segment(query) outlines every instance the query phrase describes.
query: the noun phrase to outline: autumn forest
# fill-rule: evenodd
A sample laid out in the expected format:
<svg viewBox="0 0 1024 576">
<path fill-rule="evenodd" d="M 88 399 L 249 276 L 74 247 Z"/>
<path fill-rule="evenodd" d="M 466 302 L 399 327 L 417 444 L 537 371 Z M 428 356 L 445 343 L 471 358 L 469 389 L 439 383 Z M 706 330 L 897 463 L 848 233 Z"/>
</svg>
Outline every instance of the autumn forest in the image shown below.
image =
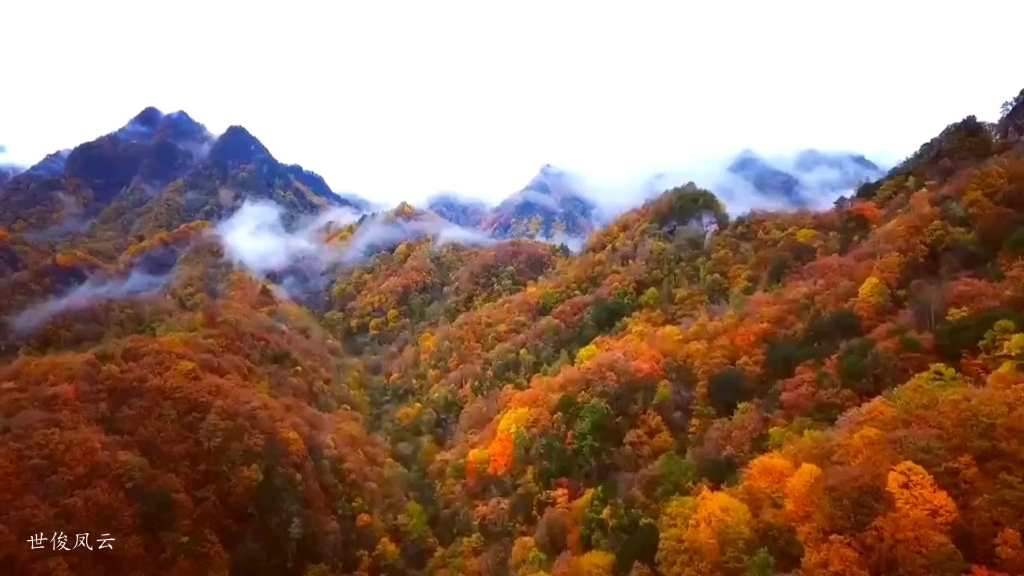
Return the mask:
<svg viewBox="0 0 1024 576">
<path fill-rule="evenodd" d="M 0 511 L 0 575 L 565 576 L 1020 576 L 1024 565 L 1024 91 L 993 125 L 969 117 L 952 124 L 878 181 L 866 183 L 827 211 L 756 211 L 732 217 L 714 194 L 692 184 L 673 188 L 592 233 L 581 249 L 523 238 L 477 243 L 440 240 L 434 215 L 408 205 L 376 212 L 331 192 L 315 174 L 279 162 L 242 127 L 211 140 L 187 115 L 143 113 L 133 122 L 144 134 L 114 132 L 19 175 L 0 181 Z M 270 270 L 254 270 L 232 254 L 221 224 L 252 200 L 279 205 L 288 232 L 334 209 L 366 213 L 320 227 L 320 249 L 359 257 L 326 259 L 313 251 Z M 32 534 L 111 534 L 113 550 L 32 548 Z M 370 223 L 410 233 L 366 239 Z"/>
</svg>

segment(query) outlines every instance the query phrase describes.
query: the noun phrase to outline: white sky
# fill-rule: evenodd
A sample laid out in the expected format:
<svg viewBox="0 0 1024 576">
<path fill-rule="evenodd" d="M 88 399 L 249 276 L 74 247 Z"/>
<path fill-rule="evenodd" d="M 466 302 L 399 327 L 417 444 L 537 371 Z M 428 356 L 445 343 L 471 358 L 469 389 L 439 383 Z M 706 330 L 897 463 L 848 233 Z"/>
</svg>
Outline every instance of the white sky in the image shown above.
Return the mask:
<svg viewBox="0 0 1024 576">
<path fill-rule="evenodd" d="M 847 2 L 557 2 L 553 1 L 307 2 L 142 2 L 13 0 L 4 3 L 0 55 L 0 143 L 10 149 L 6 159 L 26 163 L 118 128 L 148 104 L 169 112 L 182 108 L 217 134 L 233 123 L 248 127 L 281 161 L 298 163 L 323 175 L 335 190 L 356 192 L 373 200 L 419 199 L 441 189 L 494 198 L 520 189 L 545 162 L 607 178 L 751 147 L 765 152 L 799 148 L 848 149 L 900 159 L 965 114 L 994 121 L 1000 105 L 1022 88 L 1017 25 L 1024 14 L 1024 2 L 980 0 L 942 3 L 892 0 Z"/>
</svg>

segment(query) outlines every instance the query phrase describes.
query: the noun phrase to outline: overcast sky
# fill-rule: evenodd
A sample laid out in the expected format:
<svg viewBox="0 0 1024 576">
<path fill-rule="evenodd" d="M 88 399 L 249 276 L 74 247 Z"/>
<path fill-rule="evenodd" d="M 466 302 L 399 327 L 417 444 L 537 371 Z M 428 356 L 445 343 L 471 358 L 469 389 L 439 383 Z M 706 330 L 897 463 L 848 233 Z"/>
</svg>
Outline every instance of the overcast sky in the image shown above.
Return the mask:
<svg viewBox="0 0 1024 576">
<path fill-rule="evenodd" d="M 1016 26 L 1024 15 L 1024 3 L 981 1 L 947 3 L 886 1 L 830 2 L 496 2 L 285 2 L 261 4 L 253 2 L 48 2 L 38 0 L 5 3 L 0 48 L 4 80 L 0 87 L 0 143 L 8 148 L 6 159 L 26 163 L 116 129 L 149 104 L 168 112 L 183 109 L 217 134 L 233 123 L 245 126 L 279 158 L 321 173 L 335 190 L 356 192 L 375 200 L 418 199 L 441 189 L 494 198 L 518 190 L 546 162 L 608 179 L 746 148 L 773 151 L 810 147 L 856 150 L 882 160 L 903 158 L 949 123 L 969 114 L 994 121 L 1000 105 L 1023 87 Z"/>
</svg>

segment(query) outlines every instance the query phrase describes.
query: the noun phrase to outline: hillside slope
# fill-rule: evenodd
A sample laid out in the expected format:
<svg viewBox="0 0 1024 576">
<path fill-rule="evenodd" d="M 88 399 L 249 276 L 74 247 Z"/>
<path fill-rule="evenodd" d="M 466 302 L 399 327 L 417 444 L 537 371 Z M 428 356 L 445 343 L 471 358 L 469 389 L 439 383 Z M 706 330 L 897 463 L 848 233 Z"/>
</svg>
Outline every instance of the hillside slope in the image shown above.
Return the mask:
<svg viewBox="0 0 1024 576">
<path fill-rule="evenodd" d="M 1024 147 L 1013 130 L 994 130 L 970 117 L 951 126 L 884 177 L 827 212 L 756 212 L 731 220 L 714 194 L 691 185 L 674 188 L 593 233 L 578 254 L 528 239 L 497 242 L 453 230 L 408 205 L 348 222 L 321 218 L 339 204 L 291 169 L 275 163 L 243 128 L 228 130 L 200 162 L 147 196 L 135 175 L 116 192 L 106 171 L 16 185 L 71 194 L 89 226 L 52 239 L 31 234 L 58 221 L 59 195 L 32 205 L 18 187 L 18 215 L 0 235 L 7 318 L 0 361 L 0 564 L 16 574 L 561 575 L 1020 574 L 1024 571 L 1024 372 Z M 249 200 L 277 202 L 289 221 L 269 229 L 285 257 L 270 263 L 235 257 L 223 223 Z M 112 552 L 31 550 L 27 537 L 56 530 L 116 537 Z M 130 158 L 148 158 L 149 148 L 124 143 Z M 246 191 L 221 203 L 226 188 Z"/>
</svg>

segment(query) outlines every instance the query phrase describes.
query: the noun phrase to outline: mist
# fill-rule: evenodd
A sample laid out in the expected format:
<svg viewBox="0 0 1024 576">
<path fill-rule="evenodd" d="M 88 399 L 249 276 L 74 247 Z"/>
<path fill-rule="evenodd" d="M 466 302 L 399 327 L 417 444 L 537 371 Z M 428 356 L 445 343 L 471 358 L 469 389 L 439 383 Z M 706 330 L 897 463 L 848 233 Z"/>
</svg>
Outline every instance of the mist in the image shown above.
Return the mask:
<svg viewBox="0 0 1024 576">
<path fill-rule="evenodd" d="M 217 139 L 217 135 L 209 131 L 206 126 L 194 120 L 183 111 L 178 111 L 167 113 L 154 109 L 147 109 L 150 113 L 145 120 L 141 120 L 137 117 L 131 120 L 116 132 L 120 137 L 131 141 L 144 142 L 151 141 L 161 129 L 170 131 L 176 145 L 192 156 L 194 162 L 199 162 L 206 158 Z"/>
<path fill-rule="evenodd" d="M 571 236 L 567 234 L 559 232 L 549 236 L 538 237 L 536 240 L 557 246 L 564 245 L 573 254 L 577 254 L 581 252 L 589 239 L 588 237 L 576 236 Z"/>
<path fill-rule="evenodd" d="M 728 170 L 737 155 L 697 158 L 684 162 L 662 164 L 624 174 L 590 173 L 546 166 L 522 190 L 505 195 L 505 206 L 528 202 L 558 211 L 563 199 L 578 196 L 594 204 L 593 228 L 603 227 L 624 212 L 634 208 L 672 188 L 692 182 L 715 193 L 733 217 L 755 210 L 828 209 L 839 197 L 853 193 L 858 175 L 867 170 L 874 177 L 881 177 L 884 168 L 874 171 L 837 152 L 806 153 L 801 162 L 798 152 L 766 154 L 755 154 L 767 167 L 787 173 L 798 183 L 797 197 L 759 191 L 749 180 Z M 228 258 L 263 279 L 273 274 L 275 283 L 285 286 L 309 285 L 317 275 L 322 278 L 332 266 L 356 266 L 377 253 L 414 238 L 433 237 L 435 248 L 450 243 L 474 246 L 493 244 L 499 240 L 479 230 L 463 227 L 428 212 L 426 217 L 403 221 L 383 211 L 367 214 L 348 207 L 332 209 L 299 222 L 296 226 L 286 228 L 283 207 L 268 201 L 249 201 L 214 228 Z M 588 240 L 560 234 L 556 237 L 541 237 L 536 240 L 565 245 L 577 253 Z M 327 243 L 329 232 L 358 221 L 357 229 L 344 242 Z M 465 202 L 499 205 L 456 192 L 445 191 L 430 198 L 448 197 Z M 289 279 L 288 275 L 297 275 L 304 280 Z"/>
<path fill-rule="evenodd" d="M 333 266 L 356 266 L 381 249 L 409 240 L 433 235 L 435 248 L 446 244 L 481 245 L 493 243 L 493 239 L 478 231 L 460 227 L 439 218 L 407 221 L 389 219 L 386 213 L 363 214 L 347 208 L 333 208 L 315 217 L 300 221 L 293 231 L 284 225 L 284 208 L 270 201 L 247 201 L 236 212 L 216 226 L 215 232 L 225 250 L 226 257 L 261 278 L 267 278 L 274 273 L 286 273 L 280 282 L 287 292 L 294 293 L 296 286 L 308 285 L 317 276 L 323 276 Z M 351 236 L 342 243 L 327 243 L 330 231 L 359 221 L 359 225 Z M 300 283 L 295 275 L 305 277 Z"/>
<path fill-rule="evenodd" d="M 18 163 L 7 160 L 8 151 L 7 147 L 0 143 L 0 169 L 9 176 L 17 174 L 24 171 L 25 167 Z"/>
<path fill-rule="evenodd" d="M 483 207 L 494 206 L 496 203 L 489 204 L 486 199 L 455 191 L 444 190 L 427 196 L 422 203 L 425 207 L 434 202 L 449 199 L 468 204 L 475 204 Z"/>
<path fill-rule="evenodd" d="M 141 297 L 152 293 L 164 287 L 171 277 L 170 273 L 158 277 L 141 271 L 133 271 L 125 279 L 104 279 L 92 278 L 63 295 L 51 298 L 42 303 L 32 306 L 13 316 L 8 318 L 8 326 L 15 335 L 24 336 L 32 333 L 56 316 L 88 308 L 102 302 Z"/>
<path fill-rule="evenodd" d="M 790 175 L 800 181 L 802 206 L 795 206 L 784 196 L 767 194 L 758 190 L 746 179 L 727 170 L 739 154 L 709 156 L 672 163 L 655 164 L 634 171 L 613 173 L 594 170 L 587 171 L 570 167 L 565 168 L 567 178 L 578 194 L 596 204 L 595 225 L 604 226 L 617 216 L 650 200 L 668 190 L 691 182 L 714 193 L 725 206 L 730 215 L 735 216 L 755 210 L 790 210 L 800 208 L 818 210 L 829 209 L 839 197 L 851 194 L 857 186 L 843 185 L 850 182 L 856 167 L 840 161 L 841 169 L 819 168 L 808 171 L 801 170 L 794 164 L 799 151 L 783 151 L 768 153 L 753 152 L 768 165 Z M 871 159 L 882 171 L 876 177 L 881 177 L 893 161 L 888 158 Z M 851 154 L 844 151 L 823 151 L 829 155 Z"/>
<path fill-rule="evenodd" d="M 604 227 L 622 213 L 637 207 L 671 189 L 691 182 L 714 193 L 733 217 L 755 210 L 779 211 L 801 209 L 822 210 L 831 208 L 839 197 L 852 195 L 861 182 L 882 178 L 886 171 L 897 162 L 894 156 L 880 154 L 862 155 L 877 166 L 877 171 L 852 159 L 857 153 L 840 150 L 804 150 L 764 152 L 746 150 L 742 152 L 694 157 L 682 161 L 656 163 L 625 171 L 593 165 L 580 166 L 564 165 L 556 167 L 545 166 L 524 179 L 521 188 L 475 195 L 461 191 L 446 190 L 429 196 L 420 205 L 427 207 L 433 202 L 447 198 L 491 212 L 500 206 L 511 207 L 527 202 L 558 212 L 562 200 L 574 194 L 594 204 L 592 223 L 594 228 Z M 730 166 L 742 153 L 750 153 L 770 168 L 783 172 L 798 182 L 797 199 L 789 198 L 782 194 L 761 192 L 747 178 L 729 171 Z M 798 161 L 802 153 L 826 158 L 820 166 Z M 550 195 L 534 186 L 541 180 L 550 190 Z M 544 241 L 560 243 L 562 239 L 540 238 Z M 579 239 L 572 239 L 572 244 L 583 244 Z"/>
<path fill-rule="evenodd" d="M 343 226 L 357 221 L 361 214 L 345 208 L 332 209 L 300 225 L 299 229 L 292 231 L 287 230 L 284 224 L 284 208 L 275 203 L 266 201 L 246 201 L 243 206 L 215 228 L 229 259 L 261 277 L 265 277 L 267 273 L 286 268 L 302 259 L 312 259 L 320 261 L 324 264 L 337 259 L 338 255 L 325 242 L 325 237 L 331 226 Z"/>
<path fill-rule="evenodd" d="M 74 197 L 67 194 L 63 191 L 58 191 L 56 195 L 57 201 L 60 205 L 59 221 L 41 230 L 31 230 L 25 233 L 25 238 L 35 242 L 49 242 L 59 240 L 85 230 L 93 221 L 85 217 L 84 208 Z"/>
</svg>

